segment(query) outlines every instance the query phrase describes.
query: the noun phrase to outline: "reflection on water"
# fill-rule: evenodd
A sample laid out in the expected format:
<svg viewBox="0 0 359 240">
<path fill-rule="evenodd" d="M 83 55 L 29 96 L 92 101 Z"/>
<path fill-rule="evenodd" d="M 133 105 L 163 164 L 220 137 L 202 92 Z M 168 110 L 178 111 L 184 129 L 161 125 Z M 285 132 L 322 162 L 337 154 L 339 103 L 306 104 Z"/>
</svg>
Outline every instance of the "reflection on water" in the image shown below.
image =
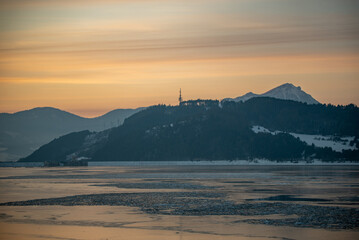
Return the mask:
<svg viewBox="0 0 359 240">
<path fill-rule="evenodd" d="M 156 166 L 101 167 L 57 168 L 0 168 L 0 203 L 37 199 L 54 198 L 77 195 L 111 193 L 174 192 L 193 191 L 216 192 L 224 194 L 226 199 L 235 203 L 262 202 L 287 202 L 319 206 L 334 206 L 355 208 L 359 209 L 359 166 Z M 249 216 L 238 215 L 200 216 L 177 216 L 158 214 L 147 214 L 138 207 L 118 206 L 53 206 L 0 206 L 0 239 L 144 239 L 301 239 L 359 239 L 359 228 L 348 230 L 333 230 L 322 228 L 316 228 L 270 225 L 260 220 L 264 218 L 283 220 L 298 217 L 293 215 Z"/>
</svg>

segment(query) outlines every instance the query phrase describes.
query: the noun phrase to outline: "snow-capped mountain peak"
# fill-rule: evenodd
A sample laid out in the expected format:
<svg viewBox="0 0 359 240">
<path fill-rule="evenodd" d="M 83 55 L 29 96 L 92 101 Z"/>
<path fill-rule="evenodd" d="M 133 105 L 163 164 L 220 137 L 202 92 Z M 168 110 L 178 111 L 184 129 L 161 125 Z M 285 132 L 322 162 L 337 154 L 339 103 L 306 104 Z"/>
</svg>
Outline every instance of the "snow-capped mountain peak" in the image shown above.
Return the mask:
<svg viewBox="0 0 359 240">
<path fill-rule="evenodd" d="M 242 96 L 235 98 L 234 99 L 230 98 L 223 99 L 223 101 L 233 101 L 237 102 L 241 101 L 244 102 L 254 97 L 269 97 L 286 100 L 291 100 L 305 103 L 310 104 L 319 104 L 319 102 L 313 98 L 313 97 L 302 90 L 300 86 L 297 87 L 290 83 L 286 83 L 284 84 L 279 86 L 262 94 L 255 94 L 251 92 L 248 93 Z"/>
</svg>

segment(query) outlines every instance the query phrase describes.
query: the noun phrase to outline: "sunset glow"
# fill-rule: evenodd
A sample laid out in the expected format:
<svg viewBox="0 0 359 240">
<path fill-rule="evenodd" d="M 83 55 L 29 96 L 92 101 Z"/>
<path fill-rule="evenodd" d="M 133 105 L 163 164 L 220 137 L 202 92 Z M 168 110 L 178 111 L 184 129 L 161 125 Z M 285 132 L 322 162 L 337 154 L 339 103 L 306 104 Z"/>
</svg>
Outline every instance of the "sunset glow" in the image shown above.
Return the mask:
<svg viewBox="0 0 359 240">
<path fill-rule="evenodd" d="M 215 99 L 240 96 L 250 91 L 262 93 L 281 84 L 289 82 L 301 87 L 322 103 L 342 104 L 359 103 L 359 20 L 357 14 L 359 7 L 358 1 L 340 0 L 184 0 L 127 0 L 115 1 L 83 0 L 77 1 L 17 0 L 0 0 L 0 112 L 14 112 L 41 106 L 52 106 L 87 117 L 100 115 L 117 108 L 133 108 L 158 104 L 177 104 L 178 92 L 181 87 L 184 99 L 210 98 Z"/>
</svg>

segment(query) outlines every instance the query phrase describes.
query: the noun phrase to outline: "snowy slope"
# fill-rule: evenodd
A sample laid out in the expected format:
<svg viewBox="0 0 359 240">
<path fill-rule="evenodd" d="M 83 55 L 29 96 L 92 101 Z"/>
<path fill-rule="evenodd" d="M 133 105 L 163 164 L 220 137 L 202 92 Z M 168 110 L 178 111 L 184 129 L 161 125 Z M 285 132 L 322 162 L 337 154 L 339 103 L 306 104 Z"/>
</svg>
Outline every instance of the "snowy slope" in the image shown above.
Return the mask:
<svg viewBox="0 0 359 240">
<path fill-rule="evenodd" d="M 307 134 L 287 133 L 295 137 L 308 144 L 308 145 L 312 145 L 312 144 L 317 147 L 322 147 L 320 148 L 328 147 L 337 152 L 341 152 L 344 150 L 354 150 L 358 149 L 354 146 L 356 145 L 350 146 L 350 142 L 354 140 L 356 138 L 352 136 L 348 137 L 340 137 L 340 138 L 332 136 L 312 135 Z M 256 133 L 265 133 L 274 135 L 282 132 L 280 131 L 275 131 L 273 132 L 261 126 L 252 126 L 252 131 Z"/>
<path fill-rule="evenodd" d="M 252 98 L 256 97 L 260 97 L 262 95 L 258 95 L 251 92 L 248 93 L 242 96 L 238 97 L 234 99 L 230 98 L 226 98 L 222 100 L 225 101 L 233 101 L 237 102 L 241 101 L 244 102 Z"/>
<path fill-rule="evenodd" d="M 235 98 L 227 98 L 222 100 L 225 101 L 233 101 L 237 102 L 241 101 L 244 102 L 252 98 L 257 97 L 269 97 L 286 100 L 291 100 L 305 103 L 310 104 L 319 104 L 319 102 L 313 98 L 313 97 L 302 90 L 299 86 L 297 87 L 290 83 L 286 83 L 271 90 L 265 93 L 261 94 L 255 94 L 251 92 L 248 93 L 242 96 Z"/>
</svg>

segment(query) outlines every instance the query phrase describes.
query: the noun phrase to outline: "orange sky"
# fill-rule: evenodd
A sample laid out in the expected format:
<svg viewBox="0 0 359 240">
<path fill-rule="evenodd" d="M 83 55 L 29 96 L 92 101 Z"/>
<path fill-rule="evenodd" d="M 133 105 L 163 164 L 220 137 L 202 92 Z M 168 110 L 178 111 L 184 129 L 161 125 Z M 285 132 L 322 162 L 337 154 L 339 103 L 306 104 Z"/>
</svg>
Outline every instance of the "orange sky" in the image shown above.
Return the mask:
<svg viewBox="0 0 359 240">
<path fill-rule="evenodd" d="M 359 11 L 359 3 L 347 0 L 200 0 L 138 0 L 104 1 L 88 0 L 70 1 L 20 0 L 16 1 L 0 0 L 0 112 L 14 112 L 41 106 L 52 106 L 84 116 L 96 116 L 117 108 L 133 108 L 161 103 L 176 104 L 180 87 L 185 99 L 209 98 L 218 99 L 242 95 L 248 92 L 262 93 L 287 81 L 298 86 L 322 103 L 343 104 L 354 103 L 359 105 L 359 20 L 355 13 Z"/>
</svg>

